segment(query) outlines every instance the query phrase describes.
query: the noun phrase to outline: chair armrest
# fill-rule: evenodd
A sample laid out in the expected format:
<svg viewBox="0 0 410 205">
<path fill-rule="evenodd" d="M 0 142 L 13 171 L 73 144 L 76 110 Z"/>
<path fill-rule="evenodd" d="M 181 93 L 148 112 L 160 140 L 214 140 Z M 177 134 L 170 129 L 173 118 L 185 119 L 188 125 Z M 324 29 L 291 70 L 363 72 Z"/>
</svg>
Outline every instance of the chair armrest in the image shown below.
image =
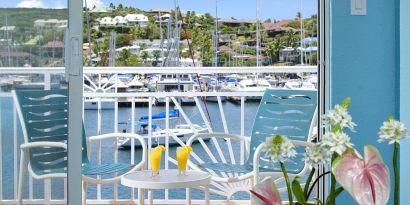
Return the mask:
<svg viewBox="0 0 410 205">
<path fill-rule="evenodd" d="M 143 150 L 142 154 L 143 163 L 146 163 L 147 155 L 147 147 L 146 143 L 144 139 L 141 135 L 129 133 L 107 133 L 109 134 L 105 134 L 94 136 L 89 137 L 86 139 L 90 142 L 100 140 L 111 139 L 119 137 L 134 139 L 138 140 L 140 143 Z"/>
<path fill-rule="evenodd" d="M 254 183 L 258 183 L 257 182 L 259 175 L 259 162 L 260 156 L 262 152 L 265 145 L 265 143 L 261 143 L 256 149 L 254 153 L 253 162 L 254 179 Z M 302 146 L 306 147 L 313 146 L 315 143 L 308 142 L 304 141 L 292 140 L 290 141 L 296 146 Z M 305 165 L 304 169 L 300 172 L 302 173 L 306 172 L 307 166 Z M 292 176 L 292 174 L 289 174 L 289 176 Z"/>
<path fill-rule="evenodd" d="M 43 147 L 55 147 L 60 148 L 67 149 L 67 144 L 59 142 L 40 141 L 39 141 L 37 142 L 33 142 L 21 144 L 20 148 L 23 150 L 30 149 L 28 148 Z"/>
<path fill-rule="evenodd" d="M 145 145 L 145 141 L 142 136 L 138 135 L 139 134 L 125 133 L 107 133 L 109 134 L 105 134 L 93 136 L 88 137 L 87 140 L 91 141 L 102 140 L 114 138 L 120 137 L 129 138 L 133 138 L 141 141 L 144 142 L 144 146 Z"/>
<path fill-rule="evenodd" d="M 244 136 L 232 134 L 220 133 L 199 133 L 201 134 L 197 134 L 190 137 L 186 144 L 189 146 L 192 145 L 192 144 L 196 139 L 203 138 L 215 137 L 216 138 L 227 138 L 242 141 L 242 140 L 248 143 L 250 142 L 250 138 Z"/>
</svg>

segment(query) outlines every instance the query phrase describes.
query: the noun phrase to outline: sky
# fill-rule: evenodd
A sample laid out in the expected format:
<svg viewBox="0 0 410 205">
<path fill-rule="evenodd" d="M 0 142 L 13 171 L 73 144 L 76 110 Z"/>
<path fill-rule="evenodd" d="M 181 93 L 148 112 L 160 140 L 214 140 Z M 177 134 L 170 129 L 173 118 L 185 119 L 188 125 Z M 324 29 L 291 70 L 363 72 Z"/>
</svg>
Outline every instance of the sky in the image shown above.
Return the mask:
<svg viewBox="0 0 410 205">
<path fill-rule="evenodd" d="M 193 10 L 200 14 L 209 13 L 215 16 L 215 7 L 216 1 L 218 1 L 218 16 L 221 18 L 225 18 L 234 17 L 238 19 L 256 19 L 256 1 L 254 0 L 179 0 L 179 4 L 182 11 Z M 277 19 L 275 20 L 294 18 L 300 9 L 300 5 L 302 1 L 302 12 L 304 17 L 309 17 L 313 14 L 317 13 L 317 4 L 318 0 L 263 0 L 259 0 L 260 16 L 261 19 Z M 131 6 L 146 10 L 154 8 L 163 8 L 170 9 L 174 8 L 174 0 L 87 0 L 88 7 L 107 7 L 111 2 L 118 6 L 119 2 L 125 6 Z M 43 8 L 67 8 L 67 0 L 0 0 L 0 8 L 32 7 Z"/>
</svg>

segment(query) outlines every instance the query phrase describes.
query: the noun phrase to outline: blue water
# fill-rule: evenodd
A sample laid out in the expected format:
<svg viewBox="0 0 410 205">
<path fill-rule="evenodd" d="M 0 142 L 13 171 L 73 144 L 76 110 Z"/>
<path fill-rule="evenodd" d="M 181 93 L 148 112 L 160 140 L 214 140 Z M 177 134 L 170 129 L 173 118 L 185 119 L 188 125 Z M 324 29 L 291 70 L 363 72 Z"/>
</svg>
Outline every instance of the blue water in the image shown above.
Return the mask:
<svg viewBox="0 0 410 205">
<path fill-rule="evenodd" d="M 10 98 L 1 98 L 1 111 L 2 155 L 3 193 L 4 199 L 9 199 L 13 198 L 13 191 L 14 177 L 13 162 L 14 158 L 13 149 L 13 123 L 12 102 Z M 228 126 L 229 133 L 236 134 L 240 134 L 240 105 L 233 104 L 227 101 L 223 106 Z M 217 103 L 207 103 L 212 123 L 213 130 L 216 132 L 224 132 L 219 108 Z M 245 106 L 245 135 L 249 135 L 259 103 L 257 102 L 247 102 Z M 86 110 L 84 120 L 87 136 L 97 135 L 97 111 L 93 110 Z M 114 110 L 102 110 L 102 120 L 101 133 L 109 133 L 114 131 Z M 112 162 L 114 155 L 114 141 L 109 140 L 102 142 L 102 162 Z M 204 123 L 200 114 L 196 106 L 184 106 L 183 109 L 192 122 L 198 124 L 203 125 Z M 52 180 L 52 197 L 57 199 L 63 196 L 64 185 L 61 180 Z M 131 108 L 119 108 L 118 116 L 119 122 L 125 122 L 131 119 Z M 103 185 L 101 191 L 103 199 L 113 199 L 113 185 Z M 34 198 L 43 198 L 43 181 L 34 181 Z M 185 189 L 177 189 L 175 190 L 169 190 L 169 198 L 174 199 L 185 199 Z M 130 189 L 119 185 L 118 192 L 118 199 L 129 199 L 130 195 Z M 120 150 L 118 156 L 119 162 L 130 162 L 130 150 Z M 148 114 L 148 107 L 137 107 L 135 119 Z M 90 185 L 88 189 L 88 198 L 96 199 L 96 185 Z M 95 143 L 91 147 L 91 160 L 97 160 L 97 147 Z M 203 192 L 194 190 L 192 194 L 193 199 L 204 199 Z M 154 197 L 158 199 L 164 198 L 164 191 L 154 191 Z M 165 112 L 165 107 L 153 106 L 153 113 L 161 112 Z M 18 125 L 18 141 L 19 145 L 23 141 L 20 129 L 20 125 Z M 248 194 L 239 194 L 235 195 L 236 199 L 244 199 L 249 197 Z M 180 119 L 174 120 L 170 124 L 186 123 L 181 116 Z M 175 148 L 171 147 L 169 151 L 171 157 L 175 157 Z M 123 125 L 119 125 L 119 131 L 125 129 L 130 130 L 130 128 Z M 24 197 L 28 197 L 27 176 Z M 137 149 L 134 159 L 138 160 L 141 156 Z M 155 122 L 161 127 L 166 127 L 160 122 Z M 170 163 L 170 168 L 177 168 L 172 164 Z M 211 195 L 211 199 L 220 197 Z M 196 146 L 201 145 L 194 145 L 194 151 Z M 201 155 L 201 153 L 196 154 Z"/>
</svg>

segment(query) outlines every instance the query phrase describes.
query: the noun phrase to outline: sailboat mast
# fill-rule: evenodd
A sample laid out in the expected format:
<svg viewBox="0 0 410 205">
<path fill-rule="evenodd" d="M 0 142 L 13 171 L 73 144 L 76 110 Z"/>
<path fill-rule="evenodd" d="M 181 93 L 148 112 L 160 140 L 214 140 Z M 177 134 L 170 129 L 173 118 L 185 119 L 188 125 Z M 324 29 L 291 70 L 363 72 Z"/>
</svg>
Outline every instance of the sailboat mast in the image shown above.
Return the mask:
<svg viewBox="0 0 410 205">
<path fill-rule="evenodd" d="M 260 58 L 259 60 L 260 54 L 260 35 L 259 18 L 259 0 L 256 0 L 256 66 L 259 67 L 260 65 Z"/>
<path fill-rule="evenodd" d="M 8 66 L 11 67 L 12 67 L 11 62 L 11 52 L 10 43 L 9 32 L 8 23 L 8 19 L 7 15 L 5 15 L 6 33 L 7 44 L 8 58 Z"/>
<path fill-rule="evenodd" d="M 215 60 L 214 65 L 216 68 L 218 65 L 218 53 L 219 39 L 218 22 L 218 0 L 216 0 L 215 3 L 216 3 L 215 6 L 216 6 L 215 11 L 215 29 L 214 46 L 215 50 L 214 55 Z"/>
<path fill-rule="evenodd" d="M 112 30 L 110 33 L 109 51 L 109 67 L 114 67 L 115 65 L 115 61 L 116 39 L 116 32 Z"/>
<path fill-rule="evenodd" d="M 304 50 L 303 39 L 303 26 L 302 9 L 302 1 L 304 0 L 300 0 L 300 10 L 299 14 L 300 26 L 300 39 L 301 37 L 300 44 L 301 44 L 300 47 L 301 47 L 300 51 L 301 61 L 301 65 L 304 65 L 304 53 L 303 48 Z"/>
<path fill-rule="evenodd" d="M 87 25 L 87 31 L 88 49 L 89 47 L 88 56 L 89 60 L 88 62 L 88 66 L 90 66 L 92 62 L 91 55 L 92 57 L 91 46 L 91 42 L 90 25 L 90 18 L 87 5 L 87 0 L 85 0 L 85 9 Z"/>
</svg>

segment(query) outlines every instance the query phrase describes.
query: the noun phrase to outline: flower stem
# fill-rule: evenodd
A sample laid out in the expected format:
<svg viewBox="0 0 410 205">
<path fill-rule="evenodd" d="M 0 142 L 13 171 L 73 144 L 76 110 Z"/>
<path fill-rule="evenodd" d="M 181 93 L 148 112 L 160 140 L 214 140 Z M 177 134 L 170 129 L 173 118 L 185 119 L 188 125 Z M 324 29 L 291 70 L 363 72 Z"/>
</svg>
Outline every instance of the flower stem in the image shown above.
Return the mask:
<svg viewBox="0 0 410 205">
<path fill-rule="evenodd" d="M 329 204 L 331 205 L 335 205 L 336 203 L 335 199 L 336 187 L 336 179 L 333 173 L 331 175 L 331 181 L 330 198 L 330 202 Z M 337 157 L 337 155 L 335 152 L 332 157 L 332 161 L 331 159 L 332 165 L 334 161 Z"/>
<path fill-rule="evenodd" d="M 289 205 L 293 205 L 293 198 L 290 182 L 285 166 L 283 162 L 280 162 L 281 169 L 283 174 L 284 175 L 287 187 L 287 189 L 289 200 Z"/>
<path fill-rule="evenodd" d="M 394 169 L 394 174 L 395 178 L 394 183 L 395 181 L 394 188 L 394 205 L 399 205 L 399 174 L 397 158 L 398 158 L 399 143 L 395 142 L 394 147 L 393 163 Z"/>
<path fill-rule="evenodd" d="M 315 186 L 319 181 L 319 179 L 323 177 L 328 174 L 332 174 L 330 173 L 332 172 L 328 171 L 318 176 L 313 183 L 308 192 L 307 195 L 306 199 L 308 199 L 310 196 L 313 190 L 313 189 Z"/>
</svg>

